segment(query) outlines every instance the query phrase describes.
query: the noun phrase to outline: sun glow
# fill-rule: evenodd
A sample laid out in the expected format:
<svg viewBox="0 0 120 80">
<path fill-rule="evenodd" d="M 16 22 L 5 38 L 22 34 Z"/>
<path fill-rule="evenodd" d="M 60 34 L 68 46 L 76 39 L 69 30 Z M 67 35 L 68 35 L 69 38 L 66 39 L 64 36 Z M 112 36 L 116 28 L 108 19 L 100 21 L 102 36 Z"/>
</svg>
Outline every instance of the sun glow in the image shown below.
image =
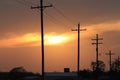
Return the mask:
<svg viewBox="0 0 120 80">
<path fill-rule="evenodd" d="M 45 40 L 46 42 L 46 44 L 51 45 L 60 44 L 66 42 L 67 38 L 63 36 L 52 36 L 48 35 L 50 36 L 46 36 Z"/>
<path fill-rule="evenodd" d="M 41 38 L 39 34 L 37 33 L 29 33 L 22 35 L 18 36 L 20 35 L 15 36 L 11 36 L 11 37 L 0 40 L 0 47 L 18 47 L 33 46 L 40 46 L 41 44 L 41 39 L 39 38 Z M 66 43 L 71 41 L 71 40 L 75 39 L 75 36 L 73 34 L 67 33 L 65 34 L 59 34 L 61 35 L 53 34 L 46 34 L 44 37 L 44 42 L 45 46 L 50 45 L 62 45 Z"/>
</svg>

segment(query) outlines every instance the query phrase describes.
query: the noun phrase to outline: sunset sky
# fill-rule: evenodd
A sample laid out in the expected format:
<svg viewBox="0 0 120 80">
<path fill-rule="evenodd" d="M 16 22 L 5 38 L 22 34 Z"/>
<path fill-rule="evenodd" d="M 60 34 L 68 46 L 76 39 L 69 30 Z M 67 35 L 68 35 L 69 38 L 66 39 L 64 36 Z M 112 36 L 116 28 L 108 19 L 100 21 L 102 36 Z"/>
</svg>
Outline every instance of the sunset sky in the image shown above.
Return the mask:
<svg viewBox="0 0 120 80">
<path fill-rule="evenodd" d="M 70 30 L 72 29 L 76 29 L 79 22 L 80 22 L 81 26 L 81 28 L 86 28 L 87 30 L 88 31 L 83 31 L 81 32 L 80 55 L 80 69 L 90 69 L 90 65 L 91 61 L 95 61 L 96 52 L 95 51 L 95 47 L 90 43 L 95 42 L 91 40 L 91 39 L 96 37 L 96 33 L 100 35 L 98 36 L 104 39 L 100 42 L 103 42 L 103 44 L 99 46 L 99 52 L 100 54 L 99 59 L 104 61 L 108 69 L 108 63 L 109 59 L 107 55 L 104 54 L 108 53 L 110 49 L 115 55 L 112 56 L 112 60 L 113 60 L 119 56 L 120 56 L 120 0 L 44 0 L 44 5 L 45 5 L 53 4 L 53 7 L 47 8 L 44 9 L 44 30 L 45 36 L 44 34 L 45 46 L 45 71 L 47 72 L 52 71 L 64 71 L 62 70 L 66 67 L 70 67 L 71 71 L 76 71 L 77 61 L 77 32 L 74 32 Z M 41 72 L 41 54 L 40 23 L 40 14 L 38 9 L 32 10 L 29 8 L 32 6 L 39 6 L 39 0 L 1 0 L 0 3 L 0 71 L 8 71 L 14 67 L 23 66 L 26 70 L 34 72 Z"/>
</svg>

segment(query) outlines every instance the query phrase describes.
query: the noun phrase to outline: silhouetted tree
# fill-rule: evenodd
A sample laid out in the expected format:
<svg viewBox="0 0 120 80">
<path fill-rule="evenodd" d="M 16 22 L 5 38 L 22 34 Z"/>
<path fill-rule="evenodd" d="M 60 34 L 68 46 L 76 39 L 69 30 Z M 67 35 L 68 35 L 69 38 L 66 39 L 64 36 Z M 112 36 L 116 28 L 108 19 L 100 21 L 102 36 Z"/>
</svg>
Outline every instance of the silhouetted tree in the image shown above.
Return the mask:
<svg viewBox="0 0 120 80">
<path fill-rule="evenodd" d="M 28 72 L 22 67 L 16 67 L 14 68 L 9 72 Z"/>
<path fill-rule="evenodd" d="M 11 71 L 10 69 L 9 76 L 10 80 L 21 80 L 23 78 L 31 76 L 38 76 L 36 75 L 35 74 L 31 72 L 27 72 L 23 67 L 17 67 L 13 68 Z"/>
<path fill-rule="evenodd" d="M 118 59 L 114 59 L 116 60 L 112 62 L 111 66 L 111 70 L 114 71 L 119 72 L 120 70 L 120 60 Z"/>
<path fill-rule="evenodd" d="M 103 61 L 99 60 L 98 63 L 98 70 L 101 71 L 105 71 L 105 63 Z M 91 62 L 91 67 L 93 71 L 95 71 L 97 66 L 97 63 L 95 62 Z"/>
<path fill-rule="evenodd" d="M 96 62 L 91 62 L 91 67 L 94 72 L 96 68 Z"/>
</svg>

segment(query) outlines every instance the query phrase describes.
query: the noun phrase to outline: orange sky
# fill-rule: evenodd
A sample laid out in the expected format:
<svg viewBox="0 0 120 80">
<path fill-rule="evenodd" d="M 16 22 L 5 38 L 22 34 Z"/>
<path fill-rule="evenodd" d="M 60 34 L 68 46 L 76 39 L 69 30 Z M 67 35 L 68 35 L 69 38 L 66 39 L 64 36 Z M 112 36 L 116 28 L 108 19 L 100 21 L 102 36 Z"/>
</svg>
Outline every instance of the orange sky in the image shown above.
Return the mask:
<svg viewBox="0 0 120 80">
<path fill-rule="evenodd" d="M 119 53 L 120 35 L 120 15 L 119 17 L 120 12 L 119 10 L 120 4 L 119 6 L 120 1 L 116 0 L 105 0 L 107 1 L 102 0 L 98 1 L 92 0 L 93 1 L 85 0 L 69 0 L 69 5 L 67 0 L 54 1 L 56 0 L 45 0 L 44 2 L 46 6 L 47 5 L 51 3 L 56 7 L 54 8 L 49 8 L 44 10 L 44 28 L 45 34 L 44 38 L 45 42 L 45 71 L 63 71 L 63 67 L 67 67 L 71 68 L 71 71 L 76 71 L 77 55 L 77 32 L 72 32 L 71 29 L 73 29 L 77 28 L 77 25 L 80 21 L 82 29 L 83 28 L 87 28 L 87 31 L 81 32 L 81 48 L 80 46 L 81 52 L 80 50 L 81 54 L 80 68 L 83 69 L 90 69 L 90 63 L 91 61 L 95 61 L 95 46 L 91 45 L 92 41 L 91 40 L 97 34 L 98 34 L 105 39 L 102 41 L 104 44 L 100 46 L 100 50 L 101 56 L 99 56 L 99 59 L 102 60 L 108 65 L 108 56 L 104 55 L 110 50 L 112 50 L 116 55 L 113 56 L 113 59 L 120 55 Z M 25 67 L 28 71 L 39 72 L 41 72 L 41 51 L 40 44 L 41 46 L 40 39 L 40 23 L 39 10 L 31 10 L 30 7 L 31 5 L 36 6 L 34 5 L 39 5 L 37 0 L 34 1 L 30 0 L 22 0 L 24 1 L 16 0 L 7 1 L 9 0 L 2 0 L 0 4 L 1 5 L 0 10 L 0 18 L 1 16 L 0 23 L 0 57 L 1 55 L 0 62 L 0 66 L 1 64 L 0 70 L 3 71 L 8 71 L 12 68 L 14 67 L 21 66 Z"/>
</svg>

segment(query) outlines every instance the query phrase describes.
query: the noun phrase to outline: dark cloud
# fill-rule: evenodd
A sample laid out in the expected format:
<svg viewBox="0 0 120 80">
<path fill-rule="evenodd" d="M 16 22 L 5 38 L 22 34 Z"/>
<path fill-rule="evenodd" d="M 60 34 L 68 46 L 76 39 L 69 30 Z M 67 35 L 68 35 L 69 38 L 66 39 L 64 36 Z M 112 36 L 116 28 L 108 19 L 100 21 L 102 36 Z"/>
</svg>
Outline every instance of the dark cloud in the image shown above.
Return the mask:
<svg viewBox="0 0 120 80">
<path fill-rule="evenodd" d="M 94 0 L 80 0 L 78 5 L 80 6 L 76 9 L 80 11 L 78 12 L 79 14 L 79 19 L 85 24 L 89 24 L 87 23 L 91 24 L 100 23 L 108 21 L 120 20 L 119 13 L 120 15 L 120 9 L 119 11 L 120 4 L 119 6 L 120 2 L 120 1 L 116 0 L 96 0 L 98 1 Z"/>
<path fill-rule="evenodd" d="M 104 22 L 120 20 L 120 15 L 119 17 L 120 11 L 119 9 L 120 5 L 119 6 L 120 2 L 119 0 L 83 0 L 63 0 L 52 0 L 48 1 L 46 0 L 45 3 L 50 4 L 46 2 L 54 3 L 53 4 L 54 6 L 62 11 L 65 16 L 66 16 L 74 22 L 72 23 L 78 23 L 79 21 L 83 24 L 95 24 Z M 38 10 L 31 10 L 30 7 L 32 4 L 30 3 L 33 3 L 32 0 L 24 0 L 28 2 L 22 3 L 24 2 L 19 2 L 16 0 L 12 0 L 10 1 L 6 0 L 2 0 L 0 4 L 1 5 L 0 10 L 0 18 L 1 16 L 0 23 L 0 33 L 14 32 L 15 33 L 20 34 L 18 33 L 33 32 L 39 32 L 40 26 L 40 22 Z M 61 17 L 58 17 L 58 13 L 57 15 L 54 8 L 45 9 L 46 13 L 50 14 L 50 16 L 55 17 L 57 20 L 54 20 L 53 22 L 58 20 L 59 22 L 57 22 L 61 24 L 55 25 L 54 26 L 59 27 L 61 26 L 61 29 L 58 30 L 64 29 L 66 28 L 61 22 L 65 23 L 66 25 L 71 26 L 71 24 L 67 23 L 67 20 L 63 21 Z M 53 29 L 53 26 L 52 26 L 50 25 L 52 24 L 47 21 L 51 21 L 47 19 L 49 18 L 45 19 L 46 30 L 48 31 Z M 38 3 L 37 4 L 38 6 Z"/>
<path fill-rule="evenodd" d="M 115 19 L 119 20 L 120 18 L 119 16 L 120 12 L 119 7 L 120 7 L 119 3 L 120 5 L 120 1 L 116 0 L 73 0 L 75 1 L 69 0 L 69 2 L 66 0 L 61 0 L 59 1 L 54 1 L 56 5 L 57 6 L 66 13 L 66 15 L 70 17 L 72 19 L 77 21 L 81 21 L 82 23 L 86 24 L 90 23 L 89 24 L 99 23 L 112 20 L 117 20 Z"/>
<path fill-rule="evenodd" d="M 1 5 L 0 10 L 0 14 L 1 12 L 0 17 L 1 17 L 0 22 L 0 33 L 19 33 L 17 34 L 21 33 L 30 32 L 34 32 L 38 30 L 39 30 L 39 23 L 40 25 L 39 20 L 39 13 L 38 13 L 35 11 L 30 9 L 30 6 L 26 6 L 25 4 L 16 2 L 18 0 L 6 1 L 8 0 L 3 0 L 0 4 Z"/>
</svg>

